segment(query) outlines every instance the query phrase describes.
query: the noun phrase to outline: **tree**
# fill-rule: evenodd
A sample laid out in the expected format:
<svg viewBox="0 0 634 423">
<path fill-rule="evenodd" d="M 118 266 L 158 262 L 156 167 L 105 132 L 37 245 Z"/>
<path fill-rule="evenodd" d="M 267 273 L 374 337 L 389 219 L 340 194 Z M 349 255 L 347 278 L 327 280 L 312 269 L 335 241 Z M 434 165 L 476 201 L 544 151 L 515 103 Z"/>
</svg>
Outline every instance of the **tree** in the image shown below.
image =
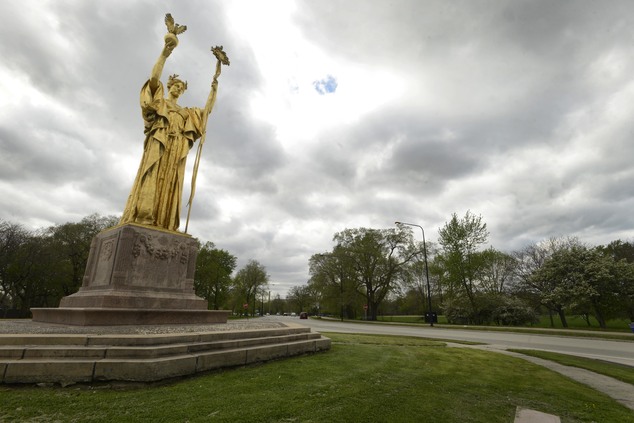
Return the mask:
<svg viewBox="0 0 634 423">
<path fill-rule="evenodd" d="M 620 240 L 614 240 L 606 246 L 601 246 L 597 247 L 602 253 L 608 255 L 614 259 L 618 268 L 617 272 L 621 275 L 618 284 L 619 301 L 617 306 L 623 316 L 627 316 L 630 320 L 634 322 L 634 281 L 631 276 L 631 269 L 634 262 L 634 242 L 624 242 Z"/>
<path fill-rule="evenodd" d="M 443 251 L 442 263 L 446 274 L 444 280 L 449 286 L 448 291 L 455 296 L 466 296 L 471 308 L 475 312 L 477 308 L 476 299 L 477 277 L 483 267 L 485 256 L 478 254 L 478 248 L 487 241 L 488 235 L 486 224 L 482 220 L 482 216 L 476 216 L 468 210 L 464 217 L 460 220 L 454 212 L 451 219 L 439 231 L 439 242 Z"/>
<path fill-rule="evenodd" d="M 351 308 L 355 298 L 358 294 L 356 290 L 356 277 L 355 270 L 345 248 L 336 245 L 331 253 L 315 254 L 309 259 L 309 270 L 311 277 L 309 282 L 313 287 L 328 304 L 332 306 L 331 310 L 336 310 L 340 315 L 342 322 L 344 317 L 349 318 L 355 314 Z"/>
<path fill-rule="evenodd" d="M 18 293 L 29 276 L 29 266 L 19 266 L 23 259 L 20 257 L 23 251 L 24 246 L 30 241 L 32 234 L 21 225 L 2 221 L 0 221 L 0 300 L 0 304 L 5 304 L 7 308 L 18 308 L 16 304 Z"/>
<path fill-rule="evenodd" d="M 431 285 L 435 288 L 432 292 L 434 291 L 433 298 L 442 308 L 446 300 L 453 298 L 456 294 L 446 271 L 446 263 L 445 256 L 440 253 L 436 253 L 429 264 L 429 270 Z"/>
<path fill-rule="evenodd" d="M 627 316 L 631 322 L 634 322 L 634 279 L 632 263 L 628 263 L 628 268 L 623 270 L 624 275 L 619 280 L 619 287 L 618 291 L 620 296 L 620 308 L 622 311 L 622 315 Z M 623 262 L 619 260 L 619 266 L 623 266 Z"/>
<path fill-rule="evenodd" d="M 59 301 L 60 296 L 56 294 L 55 284 L 56 279 L 51 277 L 57 269 L 54 262 L 49 259 L 47 253 L 52 251 L 48 246 L 45 238 L 41 232 L 33 232 L 26 230 L 22 225 L 5 222 L 0 222 L 0 286 L 2 301 L 6 308 L 14 310 L 20 318 L 28 316 L 30 308 L 51 305 L 55 300 Z"/>
<path fill-rule="evenodd" d="M 209 302 L 209 307 L 216 310 L 221 309 L 227 301 L 232 281 L 231 276 L 236 267 L 237 258 L 225 250 L 216 248 L 212 242 L 206 242 L 199 250 L 196 262 L 196 268 L 194 284 L 196 294 Z"/>
<path fill-rule="evenodd" d="M 543 299 L 555 307 L 562 320 L 562 326 L 567 327 L 565 312 L 577 308 L 584 310 L 588 309 L 593 313 L 601 328 L 606 328 L 606 319 L 619 316 L 621 300 L 626 294 L 623 289 L 624 283 L 629 286 L 634 280 L 634 267 L 624 260 L 615 260 L 613 255 L 606 253 L 605 249 L 599 248 L 589 248 L 583 245 L 579 244 L 557 250 L 547 259 L 542 267 L 533 274 L 532 278 L 535 285 L 551 287 L 548 291 L 542 293 Z"/>
<path fill-rule="evenodd" d="M 425 289 L 422 289 L 417 286 L 404 285 L 402 291 L 393 293 L 392 304 L 394 311 L 393 313 L 385 309 L 386 314 L 417 315 L 421 316 L 421 321 L 426 307 L 425 294 Z M 418 281 L 415 285 L 419 285 Z"/>
<path fill-rule="evenodd" d="M 530 276 L 530 285 L 538 289 L 543 303 L 555 311 L 559 316 L 563 327 L 568 327 L 565 312 L 579 304 L 589 293 L 585 284 L 581 285 L 582 279 L 582 270 L 580 266 L 580 254 L 586 247 L 582 245 L 574 245 L 569 248 L 562 248 L 555 251 L 548 257 L 540 268 Z"/>
<path fill-rule="evenodd" d="M 272 300 L 271 299 L 270 308 L 270 313 L 275 314 L 281 314 L 285 313 L 287 304 L 285 300 L 281 298 L 280 294 L 276 294 Z"/>
<path fill-rule="evenodd" d="M 238 297 L 242 299 L 247 304 L 252 305 L 252 315 L 255 315 L 256 301 L 256 296 L 260 288 L 268 285 L 269 277 L 264 266 L 255 260 L 250 260 L 247 265 L 238 271 L 234 279 L 234 287 Z"/>
<path fill-rule="evenodd" d="M 315 293 L 313 289 L 308 285 L 304 285 L 302 286 L 293 286 L 289 291 L 286 298 L 287 302 L 290 304 L 291 308 L 297 312 L 308 311 L 315 303 Z"/>
<path fill-rule="evenodd" d="M 515 274 L 515 270 L 516 260 L 510 255 L 497 250 L 492 247 L 481 252 L 482 260 L 482 266 L 479 270 L 479 275 L 480 287 L 483 292 L 490 295 L 494 295 L 498 296 L 506 294 Z"/>
<path fill-rule="evenodd" d="M 491 247 L 483 251 L 476 251 L 472 253 L 468 265 L 472 271 L 472 281 L 469 285 L 471 295 L 456 295 L 448 297 L 444 309 L 446 316 L 452 316 L 453 323 L 465 323 L 488 324 L 494 322 L 499 325 L 511 322 L 531 322 L 534 311 L 520 300 L 512 301 L 509 294 L 509 288 L 513 281 L 515 261 L 513 257 Z M 464 283 L 458 283 L 458 287 L 464 288 Z M 451 276 L 452 272 L 446 272 Z"/>
<path fill-rule="evenodd" d="M 606 328 L 606 319 L 626 316 L 633 317 L 632 309 L 634 294 L 634 264 L 629 262 L 624 258 L 619 259 L 617 255 L 609 254 L 601 247 L 596 247 L 588 251 L 585 261 L 585 274 L 586 280 L 593 290 L 590 300 L 594 314 L 601 328 Z"/>
<path fill-rule="evenodd" d="M 404 265 L 413 259 L 418 252 L 413 246 L 412 235 L 410 230 L 387 229 L 383 230 L 360 228 L 356 229 L 347 229 L 334 235 L 334 239 L 338 253 L 345 256 L 345 260 L 351 267 L 357 291 L 366 297 L 369 319 L 376 320 L 380 304 L 392 290 L 401 276 L 401 271 Z"/>
<path fill-rule="evenodd" d="M 630 242 L 624 242 L 620 240 L 616 240 L 611 242 L 605 246 L 598 246 L 597 248 L 603 253 L 610 256 L 617 261 L 624 260 L 628 263 L 634 263 L 634 243 Z"/>
<path fill-rule="evenodd" d="M 516 297 L 509 296 L 505 296 L 500 298 L 501 301 L 497 301 L 493 313 L 493 320 L 499 325 L 503 325 L 518 326 L 535 323 L 539 321 L 538 315 L 533 308 L 524 303 L 522 300 Z"/>
<path fill-rule="evenodd" d="M 408 298 L 410 314 L 422 314 L 425 310 L 431 312 L 434 308 L 432 303 L 432 310 L 427 310 L 429 306 L 427 286 L 429 276 L 430 295 L 433 302 L 439 302 L 439 298 L 431 293 L 435 291 L 438 293 L 438 274 L 434 272 L 434 260 L 437 255 L 437 251 L 434 244 L 427 241 L 424 247 L 422 242 L 416 243 L 414 248 L 418 252 L 414 259 L 404 266 L 401 276 L 401 287 L 404 291 L 406 295 L 411 296 L 412 293 L 416 293 L 418 298 Z M 405 230 L 406 226 L 398 226 Z M 430 269 L 425 269 L 427 264 Z M 427 255 L 427 260 L 424 256 Z"/>
<path fill-rule="evenodd" d="M 513 255 L 516 261 L 515 270 L 515 276 L 518 284 L 514 287 L 514 293 L 527 299 L 532 299 L 536 305 L 545 307 L 549 312 L 550 321 L 551 327 L 554 327 L 553 313 L 558 314 L 563 326 L 567 326 L 565 315 L 561 304 L 552 302 L 553 297 L 548 294 L 554 290 L 554 281 L 549 279 L 539 278 L 534 276 L 552 256 L 556 252 L 563 249 L 567 249 L 582 245 L 577 238 L 571 237 L 565 238 L 553 238 L 537 243 L 526 246 L 524 249 L 514 252 Z"/>
<path fill-rule="evenodd" d="M 68 273 L 60 282 L 59 286 L 62 296 L 66 296 L 75 293 L 82 284 L 84 274 L 93 238 L 101 231 L 118 223 L 118 218 L 113 216 L 104 217 L 94 213 L 76 223 L 70 222 L 50 227 L 45 234 L 49 238 L 50 246 L 55 252 L 51 254 L 52 264 L 66 264 Z"/>
</svg>

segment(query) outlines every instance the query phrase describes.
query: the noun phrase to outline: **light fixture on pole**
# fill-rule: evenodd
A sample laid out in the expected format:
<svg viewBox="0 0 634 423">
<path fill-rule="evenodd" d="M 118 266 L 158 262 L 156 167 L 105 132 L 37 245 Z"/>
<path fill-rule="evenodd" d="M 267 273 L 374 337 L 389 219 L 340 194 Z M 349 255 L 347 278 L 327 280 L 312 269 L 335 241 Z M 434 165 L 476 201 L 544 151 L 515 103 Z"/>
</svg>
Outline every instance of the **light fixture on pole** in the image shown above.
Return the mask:
<svg viewBox="0 0 634 423">
<path fill-rule="evenodd" d="M 432 307 L 429 277 L 427 255 L 426 248 L 425 233 L 423 227 L 419 225 L 397 221 L 395 224 L 400 225 L 414 226 L 420 228 L 422 232 L 423 242 L 423 249 L 425 268 L 426 280 L 427 294 L 428 306 L 429 322 L 431 327 L 435 326 L 434 325 L 434 316 L 432 311 Z"/>
</svg>

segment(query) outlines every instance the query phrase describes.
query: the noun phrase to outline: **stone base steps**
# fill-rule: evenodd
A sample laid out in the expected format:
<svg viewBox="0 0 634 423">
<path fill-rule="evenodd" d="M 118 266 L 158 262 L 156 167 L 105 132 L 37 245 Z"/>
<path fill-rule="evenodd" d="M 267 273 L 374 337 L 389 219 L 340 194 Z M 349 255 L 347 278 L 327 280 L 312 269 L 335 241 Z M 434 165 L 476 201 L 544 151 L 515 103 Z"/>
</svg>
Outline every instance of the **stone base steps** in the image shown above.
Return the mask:
<svg viewBox="0 0 634 423">
<path fill-rule="evenodd" d="M 150 335 L 0 335 L 0 382 L 5 384 L 20 383 L 56 383 L 63 384 L 115 381 L 150 382 L 171 378 L 186 376 L 217 369 L 237 366 L 328 350 L 331 343 L 329 339 L 302 326 L 281 328 L 237 331 Z"/>
</svg>

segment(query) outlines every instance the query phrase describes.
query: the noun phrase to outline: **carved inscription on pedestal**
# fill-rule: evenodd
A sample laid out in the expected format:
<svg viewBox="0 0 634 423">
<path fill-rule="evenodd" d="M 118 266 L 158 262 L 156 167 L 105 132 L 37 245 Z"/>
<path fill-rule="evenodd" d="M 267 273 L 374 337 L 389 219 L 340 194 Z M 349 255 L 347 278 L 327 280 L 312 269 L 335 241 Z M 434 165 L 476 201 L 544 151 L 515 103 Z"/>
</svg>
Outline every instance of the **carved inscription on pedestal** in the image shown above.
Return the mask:
<svg viewBox="0 0 634 423">
<path fill-rule="evenodd" d="M 132 253 L 135 258 L 138 258 L 141 254 L 143 249 L 150 256 L 158 260 L 165 260 L 169 262 L 177 260 L 182 264 L 187 264 L 189 257 L 189 247 L 186 243 L 172 240 L 171 245 L 167 237 L 160 236 L 158 239 L 150 235 L 141 234 L 134 245 Z"/>
</svg>

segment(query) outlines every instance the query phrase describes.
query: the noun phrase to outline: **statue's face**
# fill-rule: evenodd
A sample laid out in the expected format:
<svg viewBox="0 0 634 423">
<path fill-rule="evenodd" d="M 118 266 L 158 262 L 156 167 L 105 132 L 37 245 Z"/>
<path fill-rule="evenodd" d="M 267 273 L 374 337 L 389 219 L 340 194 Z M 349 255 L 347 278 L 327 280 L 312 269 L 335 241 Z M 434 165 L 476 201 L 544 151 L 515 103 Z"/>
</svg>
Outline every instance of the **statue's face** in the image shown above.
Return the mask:
<svg viewBox="0 0 634 423">
<path fill-rule="evenodd" d="M 185 88 L 184 84 L 180 82 L 175 82 L 171 87 L 169 91 L 174 97 L 180 97 L 185 90 Z"/>
</svg>

